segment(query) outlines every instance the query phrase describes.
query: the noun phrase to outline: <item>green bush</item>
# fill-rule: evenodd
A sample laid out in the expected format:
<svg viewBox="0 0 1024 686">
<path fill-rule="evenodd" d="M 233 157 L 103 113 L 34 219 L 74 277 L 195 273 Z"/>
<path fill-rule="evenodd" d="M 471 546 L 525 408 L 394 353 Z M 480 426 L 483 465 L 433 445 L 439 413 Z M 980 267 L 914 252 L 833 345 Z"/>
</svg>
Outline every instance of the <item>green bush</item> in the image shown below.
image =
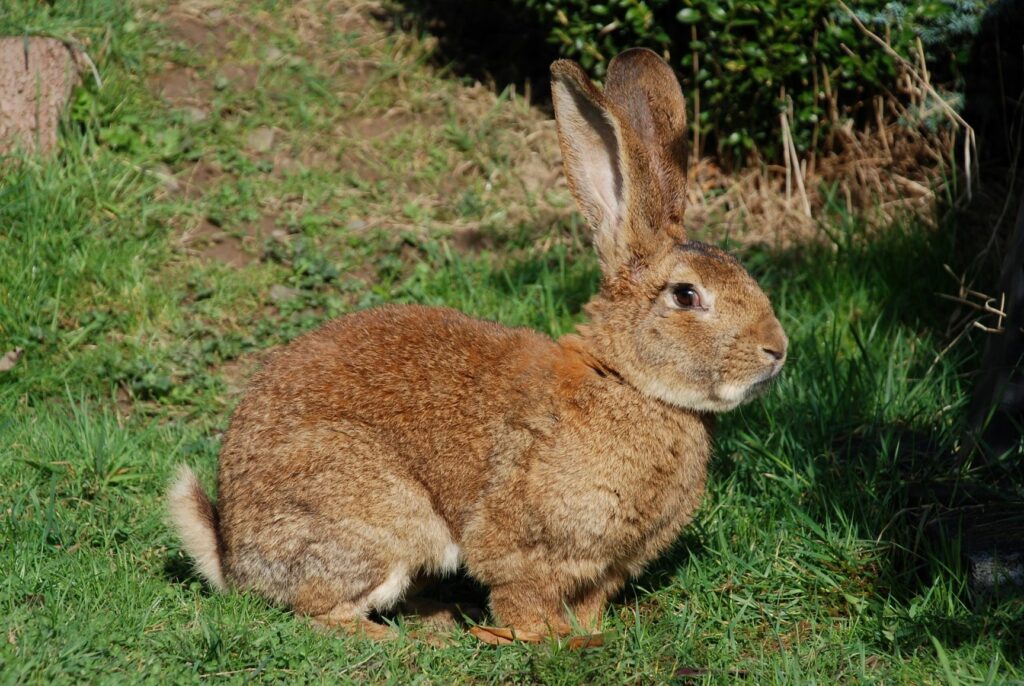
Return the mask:
<svg viewBox="0 0 1024 686">
<path fill-rule="evenodd" d="M 874 112 L 868 108 L 874 96 L 892 92 L 896 70 L 895 62 L 860 30 L 836 0 L 632 0 L 610 0 L 594 3 L 584 0 L 513 0 L 550 28 L 549 38 L 564 55 L 575 58 L 601 77 L 609 59 L 623 49 L 640 44 L 667 56 L 682 78 L 691 107 L 700 102 L 699 126 L 703 139 L 727 156 L 746 160 L 755 150 L 764 158 L 778 158 L 780 153 L 779 114 L 792 101 L 795 141 L 799 149 L 819 148 L 830 119 L 830 102 L 835 104 L 840 117 L 862 121 Z M 883 0 L 849 1 L 859 19 L 904 55 L 916 54 L 916 38 L 920 36 L 930 63 L 944 86 L 956 89 L 981 17 L 990 3 L 985 0 L 911 0 L 902 3 Z"/>
</svg>

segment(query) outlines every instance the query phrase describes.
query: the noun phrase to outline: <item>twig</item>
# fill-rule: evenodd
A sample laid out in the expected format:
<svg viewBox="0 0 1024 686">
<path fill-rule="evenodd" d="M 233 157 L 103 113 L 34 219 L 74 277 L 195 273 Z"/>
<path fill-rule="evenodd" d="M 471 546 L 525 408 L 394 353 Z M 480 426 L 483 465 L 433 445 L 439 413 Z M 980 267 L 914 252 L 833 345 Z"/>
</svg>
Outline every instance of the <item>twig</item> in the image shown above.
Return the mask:
<svg viewBox="0 0 1024 686">
<path fill-rule="evenodd" d="M 100 74 L 96 65 L 90 56 L 83 48 L 76 44 L 72 44 L 73 49 L 81 56 L 89 67 L 95 80 L 98 90 L 102 89 L 103 83 Z"/>
<path fill-rule="evenodd" d="M 936 294 L 941 298 L 956 302 L 976 310 L 989 314 L 996 315 L 999 321 L 1000 328 L 1002 319 L 1006 317 L 1006 314 L 1001 307 L 998 309 L 993 307 L 989 304 L 994 302 L 995 298 L 989 298 L 982 304 L 972 302 L 964 298 L 943 293 Z M 1001 301 L 1001 305 L 1005 303 L 1005 294 L 1003 294 Z"/>
</svg>

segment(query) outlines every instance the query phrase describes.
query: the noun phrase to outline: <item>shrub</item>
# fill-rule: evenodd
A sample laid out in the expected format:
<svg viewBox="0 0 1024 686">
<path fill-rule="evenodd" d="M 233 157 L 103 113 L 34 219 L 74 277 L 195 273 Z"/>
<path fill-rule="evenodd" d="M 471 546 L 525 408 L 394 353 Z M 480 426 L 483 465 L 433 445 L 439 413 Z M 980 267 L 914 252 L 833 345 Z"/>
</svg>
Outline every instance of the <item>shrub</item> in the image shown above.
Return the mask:
<svg viewBox="0 0 1024 686">
<path fill-rule="evenodd" d="M 692 111 L 699 106 L 699 130 L 705 141 L 730 157 L 745 159 L 754 154 L 777 159 L 780 153 L 779 112 L 791 106 L 795 141 L 799 149 L 820 148 L 826 128 L 848 118 L 863 122 L 874 110 L 869 107 L 875 95 L 892 94 L 897 70 L 893 60 L 862 32 L 836 0 L 691 0 L 685 3 L 669 0 L 513 0 L 550 27 L 549 40 L 601 77 L 611 56 L 628 47 L 642 45 L 666 55 L 681 77 Z M 905 56 L 917 54 L 916 41 L 920 35 L 926 56 L 944 86 L 956 88 L 969 53 L 969 43 L 989 2 L 982 0 L 869 0 L 853 3 L 857 17 Z"/>
</svg>

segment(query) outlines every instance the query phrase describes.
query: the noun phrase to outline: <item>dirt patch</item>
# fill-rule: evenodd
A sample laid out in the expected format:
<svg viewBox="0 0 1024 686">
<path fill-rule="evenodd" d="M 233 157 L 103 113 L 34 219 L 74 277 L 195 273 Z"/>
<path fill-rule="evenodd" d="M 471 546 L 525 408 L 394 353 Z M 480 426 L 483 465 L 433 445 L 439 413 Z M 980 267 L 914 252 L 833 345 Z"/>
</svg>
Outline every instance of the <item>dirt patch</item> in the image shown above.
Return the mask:
<svg viewBox="0 0 1024 686">
<path fill-rule="evenodd" d="M 243 233 L 257 240 L 262 240 L 273 235 L 276 229 L 278 217 L 274 214 L 266 214 L 261 216 L 258 221 L 245 224 L 242 227 Z"/>
<path fill-rule="evenodd" d="M 257 259 L 243 248 L 241 240 L 229 235 L 213 243 L 199 253 L 202 258 L 209 261 L 214 261 L 238 268 L 245 267 Z"/>
<path fill-rule="evenodd" d="M 180 186 L 188 198 L 195 199 L 200 197 L 227 175 L 216 161 L 202 159 L 198 161 L 193 167 L 179 177 Z"/>
<path fill-rule="evenodd" d="M 309 146 L 296 153 L 281 146 L 281 150 L 275 147 L 272 160 L 275 175 L 280 176 L 314 170 L 349 174 L 361 183 L 373 185 L 387 176 L 385 167 L 369 151 L 353 146 L 340 152 Z"/>
<path fill-rule="evenodd" d="M 387 17 L 379 3 L 371 2 L 357 3 L 352 6 L 346 8 L 333 17 L 332 24 L 334 30 L 344 34 L 372 37 L 373 33 L 380 33 L 379 24 Z M 346 3 L 336 1 L 329 4 L 336 8 Z"/>
<path fill-rule="evenodd" d="M 176 107 L 193 107 L 204 110 L 213 95 L 213 89 L 211 85 L 199 76 L 195 69 L 171 63 L 166 63 L 164 68 L 147 78 L 147 84 L 152 91 L 156 93 L 169 104 Z"/>
<path fill-rule="evenodd" d="M 373 155 L 355 149 L 351 149 L 342 154 L 340 161 L 336 164 L 336 168 L 355 177 L 366 184 L 374 185 L 388 178 L 387 171 L 379 160 Z"/>
<path fill-rule="evenodd" d="M 172 14 L 165 20 L 165 25 L 169 34 L 172 39 L 189 47 L 212 56 L 221 56 L 229 50 L 231 42 L 241 27 L 232 25 L 232 22 L 182 14 Z"/>
<path fill-rule="evenodd" d="M 248 32 L 236 31 L 213 59 L 176 67 L 154 81 L 164 99 L 184 108 L 210 107 L 205 101 L 221 89 L 243 93 L 257 87 L 273 111 L 278 94 L 297 85 L 279 78 L 275 65 L 306 64 L 337 99 L 338 107 L 326 108 L 313 101 L 311 111 L 327 129 L 307 130 L 286 112 L 239 131 L 239 148 L 273 180 L 310 172 L 337 177 L 339 196 L 358 198 L 362 214 L 373 218 L 373 226 L 386 231 L 428 231 L 431 223 L 409 218 L 408 207 L 415 206 L 443 221 L 459 250 L 475 251 L 491 247 L 487 238 L 494 216 L 509 224 L 553 222 L 572 211 L 561 174 L 553 122 L 518 94 L 501 96 L 482 83 L 467 86 L 443 79 L 422 63 L 433 42 L 391 32 L 375 11 L 376 3 L 355 3 L 350 0 L 299 1 L 277 12 L 240 9 L 234 14 L 220 13 L 206 0 L 192 0 L 186 9 L 172 9 L 167 20 L 178 43 L 203 46 L 228 22 L 248 23 Z M 188 244 L 204 258 L 238 265 L 260 250 L 248 238 L 253 228 L 229 226 L 235 237 Z M 195 168 L 177 171 L 181 193 L 192 199 L 199 198 L 227 174 L 214 163 L 200 162 Z M 445 126 L 451 121 L 466 135 L 456 141 Z M 267 207 L 302 203 L 302 199 L 272 200 Z M 259 230 L 260 236 L 274 235 L 272 225 Z M 255 34 L 266 37 L 250 45 Z M 257 65 L 252 54 L 263 56 Z"/>
<path fill-rule="evenodd" d="M 116 392 L 116 404 L 119 417 L 124 418 L 130 417 L 134 413 L 135 401 L 131 394 L 124 385 L 119 385 Z"/>
<path fill-rule="evenodd" d="M 260 65 L 256 64 L 244 64 L 232 62 L 222 66 L 219 71 L 219 76 L 225 80 L 228 86 L 237 90 L 253 90 L 257 85 L 259 80 L 260 70 Z"/>
<path fill-rule="evenodd" d="M 168 62 L 159 72 L 148 78 L 149 87 L 172 106 L 197 109 L 201 115 L 208 111 L 208 106 L 216 88 L 229 87 L 242 91 L 254 89 L 259 81 L 260 65 L 252 63 L 227 62 L 217 70 L 214 77 L 212 72 Z M 220 10 L 213 10 L 201 16 L 180 13 L 172 14 L 165 19 L 165 26 L 172 40 L 202 54 L 205 62 L 211 58 L 219 60 L 230 53 L 232 41 L 241 33 L 253 31 L 242 17 L 216 18 L 210 15 L 220 15 Z"/>
<path fill-rule="evenodd" d="M 398 112 L 398 113 L 352 119 L 342 123 L 339 129 L 339 136 L 357 141 L 363 141 L 377 139 L 392 135 L 414 124 L 427 126 L 431 123 L 424 117 L 419 117 L 407 112 Z"/>
<path fill-rule="evenodd" d="M 453 231 L 451 238 L 452 246 L 457 250 L 464 253 L 474 253 L 493 248 L 494 244 L 492 236 L 486 234 L 479 229 L 470 227 Z"/>
<path fill-rule="evenodd" d="M 205 218 L 196 228 L 187 232 L 182 236 L 181 243 L 189 251 L 197 255 L 204 261 L 217 262 L 238 268 L 242 268 L 258 260 L 257 256 L 246 249 L 246 243 L 255 241 L 246 241 L 239 237 L 231 234 Z"/>
<path fill-rule="evenodd" d="M 332 151 L 315 148 L 307 148 L 300 153 L 299 158 L 299 162 L 304 166 L 308 168 L 328 169 L 336 167 L 338 162 L 338 156 Z"/>
<path fill-rule="evenodd" d="M 338 73 L 341 83 L 341 93 L 361 94 L 380 73 L 379 65 L 376 61 L 359 59 L 345 61 L 340 67 Z"/>
<path fill-rule="evenodd" d="M 205 261 L 219 262 L 233 267 L 242 268 L 258 261 L 263 241 L 275 233 L 277 218 L 276 214 L 264 214 L 259 220 L 241 225 L 236 232 L 227 232 L 209 220 L 203 220 L 198 227 L 183 236 L 182 243 Z"/>
<path fill-rule="evenodd" d="M 8 153 L 19 147 L 30 152 L 46 153 L 56 145 L 59 121 L 74 86 L 78 81 L 78 69 L 74 56 L 61 41 L 50 38 L 14 38 L 0 38 L 0 154 Z"/>
<path fill-rule="evenodd" d="M 246 149 L 252 153 L 261 154 L 268 153 L 274 146 L 277 136 L 277 130 L 273 127 L 262 126 L 249 131 L 246 136 L 244 144 Z"/>
<path fill-rule="evenodd" d="M 223 363 L 214 371 L 224 380 L 228 397 L 235 398 L 241 395 L 246 389 L 251 378 L 262 365 L 276 349 L 272 348 L 258 353 L 245 354 L 235 359 Z"/>
<path fill-rule="evenodd" d="M 546 159 L 539 152 L 531 152 L 514 170 L 515 177 L 521 181 L 528 193 L 538 194 L 559 186 L 567 187 L 562 174 L 561 166 L 556 160 Z"/>
</svg>

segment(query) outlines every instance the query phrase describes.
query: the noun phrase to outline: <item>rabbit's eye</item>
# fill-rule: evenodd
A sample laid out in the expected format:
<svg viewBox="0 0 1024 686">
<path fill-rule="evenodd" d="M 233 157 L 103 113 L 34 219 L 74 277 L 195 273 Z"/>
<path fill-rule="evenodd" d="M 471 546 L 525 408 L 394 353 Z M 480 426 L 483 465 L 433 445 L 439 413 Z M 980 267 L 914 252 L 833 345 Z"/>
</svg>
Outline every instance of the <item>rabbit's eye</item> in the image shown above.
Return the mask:
<svg viewBox="0 0 1024 686">
<path fill-rule="evenodd" d="M 672 300 L 674 305 L 681 309 L 703 309 L 700 296 L 693 284 L 683 283 L 672 286 Z"/>
</svg>

